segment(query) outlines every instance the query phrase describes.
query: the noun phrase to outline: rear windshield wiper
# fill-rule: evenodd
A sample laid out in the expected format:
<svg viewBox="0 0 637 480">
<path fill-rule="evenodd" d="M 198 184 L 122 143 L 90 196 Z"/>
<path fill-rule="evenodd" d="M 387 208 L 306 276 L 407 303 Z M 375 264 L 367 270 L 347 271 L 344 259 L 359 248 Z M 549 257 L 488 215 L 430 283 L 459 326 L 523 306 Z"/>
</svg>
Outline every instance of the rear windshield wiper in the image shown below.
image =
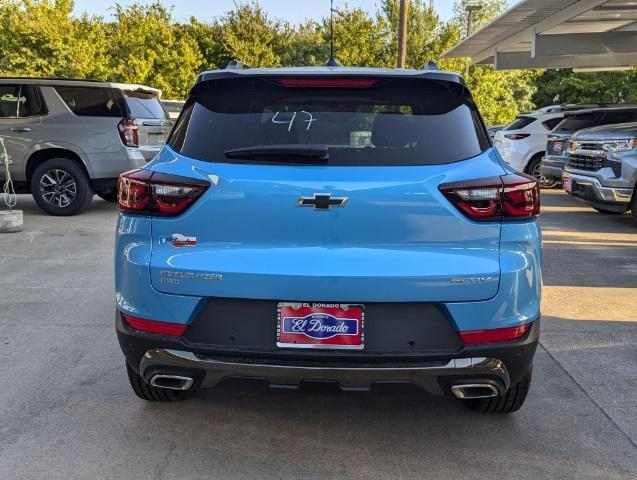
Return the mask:
<svg viewBox="0 0 637 480">
<path fill-rule="evenodd" d="M 324 145 L 313 145 L 291 144 L 289 145 L 264 145 L 231 149 L 224 152 L 225 157 L 232 159 L 252 159 L 279 160 L 283 162 L 287 162 L 292 161 L 296 158 L 311 159 L 325 163 L 329 158 L 329 154 L 328 147 Z"/>
</svg>

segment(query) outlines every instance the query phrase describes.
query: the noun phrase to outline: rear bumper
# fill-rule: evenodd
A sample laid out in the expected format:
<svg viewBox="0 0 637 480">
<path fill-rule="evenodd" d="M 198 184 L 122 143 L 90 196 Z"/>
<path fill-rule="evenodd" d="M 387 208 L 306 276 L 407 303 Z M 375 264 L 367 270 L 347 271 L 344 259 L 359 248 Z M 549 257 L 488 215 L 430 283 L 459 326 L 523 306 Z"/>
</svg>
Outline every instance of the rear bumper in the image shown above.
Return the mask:
<svg viewBox="0 0 637 480">
<path fill-rule="evenodd" d="M 90 153 L 86 154 L 87 160 L 86 165 L 90 178 L 94 179 L 113 178 L 117 178 L 123 172 L 145 166 L 147 161 L 139 149 L 131 147 L 122 147 L 120 150 L 108 153 Z"/>
<path fill-rule="evenodd" d="M 530 366 L 538 342 L 540 326 L 538 319 L 522 338 L 512 342 L 475 346 L 463 346 L 453 353 L 427 352 L 411 352 L 401 356 L 393 352 L 386 354 L 375 354 L 373 359 L 357 353 L 337 356 L 334 352 L 304 352 L 287 349 L 280 355 L 226 349 L 216 350 L 208 346 L 187 344 L 183 339 L 143 333 L 129 329 L 117 314 L 116 326 L 119 341 L 128 363 L 148 382 L 154 375 L 167 374 L 203 378 L 201 386 L 210 387 L 229 377 L 262 379 L 274 386 L 296 388 L 304 381 L 335 381 L 342 389 L 367 390 L 377 383 L 412 383 L 435 395 L 448 394 L 451 385 L 462 383 L 488 382 L 501 393 L 517 382 Z"/>
</svg>

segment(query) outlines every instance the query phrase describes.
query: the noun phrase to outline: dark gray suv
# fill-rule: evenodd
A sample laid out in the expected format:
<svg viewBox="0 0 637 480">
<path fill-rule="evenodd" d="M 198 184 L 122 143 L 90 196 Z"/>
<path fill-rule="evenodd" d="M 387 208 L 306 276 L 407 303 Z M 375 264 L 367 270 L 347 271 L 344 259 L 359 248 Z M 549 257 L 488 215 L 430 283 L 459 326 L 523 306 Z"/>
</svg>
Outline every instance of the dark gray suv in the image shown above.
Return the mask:
<svg viewBox="0 0 637 480">
<path fill-rule="evenodd" d="M 53 215 L 74 215 L 90 202 L 94 193 L 108 201 L 116 201 L 118 176 L 122 172 L 142 166 L 159 152 L 172 126 L 172 122 L 159 102 L 161 91 L 140 85 L 122 84 L 83 80 L 20 78 L 0 78 L 0 133 L 8 153 L 10 174 L 19 193 L 32 193 L 38 205 L 46 212 Z M 4 179 L 4 169 L 0 169 L 0 181 Z"/>
</svg>

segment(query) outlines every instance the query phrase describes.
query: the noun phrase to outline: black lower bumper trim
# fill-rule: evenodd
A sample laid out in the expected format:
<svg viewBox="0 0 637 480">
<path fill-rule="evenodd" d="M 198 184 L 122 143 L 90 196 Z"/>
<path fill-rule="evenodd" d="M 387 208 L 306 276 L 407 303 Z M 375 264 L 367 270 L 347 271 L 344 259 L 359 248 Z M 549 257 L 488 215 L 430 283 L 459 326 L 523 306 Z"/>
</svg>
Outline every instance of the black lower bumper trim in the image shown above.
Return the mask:
<svg viewBox="0 0 637 480">
<path fill-rule="evenodd" d="M 269 351 L 230 349 L 216 349 L 211 346 L 192 346 L 186 339 L 139 332 L 131 329 L 122 322 L 121 315 L 117 314 L 116 327 L 119 342 L 129 365 L 144 377 L 151 371 L 158 373 L 164 368 L 174 371 L 203 371 L 206 375 L 204 386 L 214 384 L 226 377 L 253 377 L 264 378 L 275 384 L 294 384 L 303 380 L 334 380 L 343 385 L 367 386 L 378 381 L 405 381 L 415 383 L 433 393 L 442 393 L 438 383 L 439 378 L 458 375 L 469 376 L 494 376 L 508 388 L 509 384 L 515 384 L 530 367 L 539 339 L 540 323 L 537 319 L 524 336 L 516 341 L 497 344 L 463 346 L 455 351 L 401 352 L 376 352 L 372 354 L 363 352 L 329 352 L 282 351 L 275 354 Z M 490 368 L 467 370 L 467 361 L 473 368 L 473 361 L 479 363 L 487 360 Z M 503 367 L 493 368 L 499 361 Z M 457 365 L 464 366 L 459 371 Z"/>
</svg>

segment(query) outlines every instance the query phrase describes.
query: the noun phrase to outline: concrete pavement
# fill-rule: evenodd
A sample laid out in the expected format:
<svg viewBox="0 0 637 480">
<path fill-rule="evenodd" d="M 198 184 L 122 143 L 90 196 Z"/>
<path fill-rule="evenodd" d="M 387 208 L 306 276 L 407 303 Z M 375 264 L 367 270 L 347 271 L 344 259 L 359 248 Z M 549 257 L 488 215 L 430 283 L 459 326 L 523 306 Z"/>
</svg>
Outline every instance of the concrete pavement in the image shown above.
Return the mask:
<svg viewBox="0 0 637 480">
<path fill-rule="evenodd" d="M 0 479 L 165 479 L 171 478 L 268 479 L 289 478 L 320 479 L 473 478 L 506 479 L 631 479 L 637 478 L 637 228 L 627 216 L 604 216 L 554 190 L 543 195 L 545 244 L 545 315 L 529 398 L 520 412 L 506 417 L 474 414 L 450 399 L 430 397 L 406 388 L 378 390 L 368 394 L 271 391 L 259 384 L 234 383 L 201 393 L 183 404 L 150 404 L 137 399 L 130 389 L 113 329 L 112 252 L 116 206 L 95 199 L 92 207 L 79 217 L 55 218 L 41 214 L 29 196 L 20 196 L 18 207 L 25 211 L 25 233 L 0 235 Z"/>
</svg>

